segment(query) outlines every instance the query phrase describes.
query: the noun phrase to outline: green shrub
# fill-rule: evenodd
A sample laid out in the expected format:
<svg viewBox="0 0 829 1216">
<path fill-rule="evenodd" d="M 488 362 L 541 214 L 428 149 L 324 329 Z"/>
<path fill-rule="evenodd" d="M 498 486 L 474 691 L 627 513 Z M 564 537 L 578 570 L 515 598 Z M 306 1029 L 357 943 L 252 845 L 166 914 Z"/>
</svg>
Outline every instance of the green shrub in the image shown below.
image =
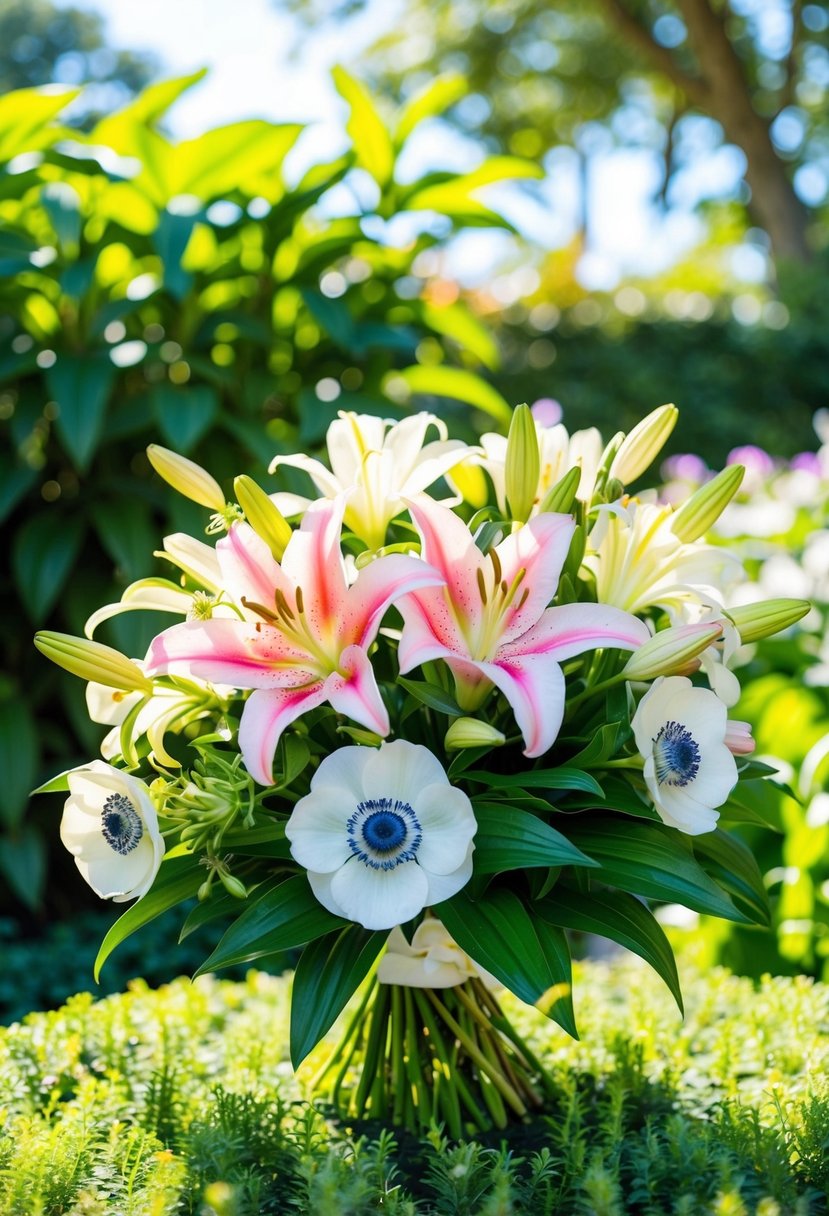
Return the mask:
<svg viewBox="0 0 829 1216">
<path fill-rule="evenodd" d="M 177 1212 L 238 1216 L 296 1211 L 335 1216 L 376 1212 L 436 1214 L 440 1216 L 674 1214 L 678 1216 L 811 1216 L 825 1211 L 829 1190 L 829 988 L 803 979 L 764 979 L 758 988 L 723 971 L 685 974 L 688 1016 L 682 1025 L 669 996 L 638 962 L 579 965 L 578 987 L 585 1038 L 578 1044 L 532 1010 L 511 1001 L 509 1010 L 554 1075 L 559 1096 L 530 1123 L 479 1141 L 449 1142 L 438 1128 L 422 1141 L 373 1126 L 347 1128 L 303 1100 L 303 1087 L 287 1063 L 288 981 L 252 972 L 244 983 L 180 980 L 156 992 L 137 980 L 129 992 L 97 1002 L 80 994 L 55 1013 L 36 1014 L 0 1033 L 0 1209 L 9 1216 L 76 1214 L 160 1216 Z M 324 1057 L 322 1048 L 309 1062 L 307 1077 Z"/>
</svg>

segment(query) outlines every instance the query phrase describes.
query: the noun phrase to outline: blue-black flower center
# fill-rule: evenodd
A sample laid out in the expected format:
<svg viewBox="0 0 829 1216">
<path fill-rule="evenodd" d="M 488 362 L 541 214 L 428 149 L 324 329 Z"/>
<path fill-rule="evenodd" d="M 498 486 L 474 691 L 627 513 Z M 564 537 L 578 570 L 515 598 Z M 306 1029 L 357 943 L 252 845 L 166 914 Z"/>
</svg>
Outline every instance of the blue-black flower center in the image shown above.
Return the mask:
<svg viewBox="0 0 829 1216">
<path fill-rule="evenodd" d="M 143 835 L 143 824 L 133 804 L 124 794 L 110 794 L 104 803 L 102 813 L 102 833 L 106 841 L 115 852 L 121 855 L 127 855 L 138 845 Z"/>
<path fill-rule="evenodd" d="M 347 835 L 349 847 L 354 855 L 372 869 L 390 870 L 407 861 L 414 860 L 422 839 L 421 826 L 411 805 L 399 799 L 381 798 L 361 801 L 347 822 Z"/>
<path fill-rule="evenodd" d="M 669 721 L 663 725 L 654 740 L 654 755 L 656 776 L 659 784 L 674 787 L 684 787 L 697 776 L 700 763 L 700 749 L 689 730 L 676 721 Z"/>
</svg>

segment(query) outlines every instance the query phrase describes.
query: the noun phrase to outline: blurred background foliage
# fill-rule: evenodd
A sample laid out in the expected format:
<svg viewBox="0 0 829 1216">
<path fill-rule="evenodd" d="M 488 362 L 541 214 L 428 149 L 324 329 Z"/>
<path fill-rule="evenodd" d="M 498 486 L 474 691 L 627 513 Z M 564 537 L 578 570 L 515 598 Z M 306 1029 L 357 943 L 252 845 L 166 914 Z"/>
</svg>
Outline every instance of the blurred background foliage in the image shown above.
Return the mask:
<svg viewBox="0 0 829 1216">
<path fill-rule="evenodd" d="M 710 76 L 717 66 L 693 51 L 691 0 L 657 6 L 596 0 L 584 5 L 407 3 L 407 20 L 367 60 L 380 97 L 342 68 L 334 73 L 346 116 L 348 147 L 333 160 L 303 163 L 300 123 L 235 122 L 183 141 L 169 135 L 168 109 L 202 74 L 145 84 L 157 69 L 150 57 L 108 49 L 99 19 L 45 1 L 0 0 L 0 78 L 8 91 L 0 99 L 0 515 L 5 523 L 3 673 L 0 683 L 0 911 L 15 915 L 23 900 L 43 927 L 93 902 L 57 841 L 58 800 L 26 798 L 40 779 L 95 755 L 103 730 L 87 720 L 80 683 L 45 664 L 29 643 L 35 627 L 81 633 L 88 613 L 152 570 L 150 555 L 167 532 L 198 529 L 200 514 L 154 478 L 143 451 L 157 441 L 198 459 L 226 485 L 243 468 L 270 488 L 298 488 L 285 472 L 276 484 L 264 471 L 276 452 L 316 449 L 339 408 L 395 417 L 424 406 L 442 415 L 459 438 L 504 425 L 515 402 L 552 396 L 563 402 L 568 427 L 599 425 L 608 436 L 666 400 L 683 410 L 672 451 L 694 450 L 716 469 L 737 444 L 757 442 L 783 460 L 815 445 L 811 416 L 826 403 L 829 303 L 825 287 L 826 202 L 814 182 L 827 171 L 826 113 L 816 97 L 829 83 L 827 5 L 800 5 L 788 44 L 771 41 L 763 6 L 734 5 L 721 31 L 741 67 L 744 101 L 765 126 L 800 235 L 787 247 L 762 223 L 755 180 L 734 199 L 701 199 L 707 226 L 701 245 L 657 277 L 631 276 L 611 291 L 588 291 L 578 269 L 590 241 L 588 207 L 574 240 L 552 253 L 521 241 L 500 207 L 504 181 L 533 191 L 561 153 L 578 156 L 586 179 L 594 152 L 612 142 L 647 142 L 664 150 L 663 201 L 693 172 L 700 144 L 739 139 L 671 71 Z M 777 931 L 759 944 L 731 927 L 706 927 L 705 949 L 741 968 L 826 970 L 827 844 L 808 805 L 827 779 L 821 760 L 801 804 L 771 791 L 781 836 L 750 830 L 777 903 Z M 829 726 L 825 685 L 802 683 L 818 660 L 813 632 L 757 649 L 741 713 L 755 722 L 762 750 L 789 762 L 796 793 L 799 764 Z M 477 168 L 412 174 L 409 144 L 448 120 L 479 145 Z M 483 227 L 513 234 L 513 253 L 474 287 L 456 281 L 452 245 Z M 763 561 L 827 525 L 825 486 L 761 552 L 743 538 L 757 578 Z M 99 636 L 131 655 L 143 655 L 154 622 L 135 612 L 107 622 Z M 741 282 L 730 252 L 746 240 L 766 258 L 764 281 Z M 307 19 L 346 18 L 360 0 L 339 7 L 295 0 Z M 611 9 L 623 24 L 635 19 L 649 40 L 611 32 Z M 50 78 L 70 87 L 62 92 L 37 87 Z"/>
</svg>

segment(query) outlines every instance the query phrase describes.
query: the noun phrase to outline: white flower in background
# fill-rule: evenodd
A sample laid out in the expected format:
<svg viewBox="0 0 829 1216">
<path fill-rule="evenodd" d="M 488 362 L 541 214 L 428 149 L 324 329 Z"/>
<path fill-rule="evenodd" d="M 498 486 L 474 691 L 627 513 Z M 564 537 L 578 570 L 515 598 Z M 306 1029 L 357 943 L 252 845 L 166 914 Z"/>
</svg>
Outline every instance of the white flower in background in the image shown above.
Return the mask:
<svg viewBox="0 0 829 1216">
<path fill-rule="evenodd" d="M 737 780 L 736 762 L 726 741 L 728 728 L 726 707 L 712 691 L 694 687 L 687 677 L 669 677 L 655 681 L 640 703 L 631 724 L 638 749 L 644 760 L 644 777 L 656 810 L 665 823 L 690 835 L 702 834 L 715 828 L 719 815 L 716 809 L 726 801 Z"/>
<path fill-rule="evenodd" d="M 60 831 L 62 843 L 74 855 L 77 867 L 85 880 L 101 898 L 124 902 L 145 895 L 154 881 L 166 849 L 158 825 L 157 814 L 145 782 L 99 760 L 94 760 L 89 764 L 67 773 L 70 795 L 65 804 Z"/>
<path fill-rule="evenodd" d="M 535 498 L 538 505 L 550 490 L 573 467 L 581 467 L 581 477 L 577 493 L 578 499 L 586 502 L 591 498 L 604 445 L 599 431 L 595 428 L 575 432 L 570 436 L 562 423 L 547 427 L 538 421 L 538 413 L 534 411 L 540 458 L 539 480 Z M 481 445 L 485 453 L 479 462 L 491 478 L 501 512 L 507 512 L 506 489 L 506 469 L 507 437 L 496 433 L 484 433 L 481 438 Z"/>
<path fill-rule="evenodd" d="M 738 560 L 724 550 L 698 541 L 687 543 L 680 541 L 671 528 L 673 508 L 631 499 L 626 505 L 614 504 L 600 509 L 597 520 L 589 535 L 584 567 L 595 579 L 598 602 L 615 606 L 635 614 L 657 605 L 674 610 L 688 603 L 716 603 L 719 588 L 741 569 Z"/>
<path fill-rule="evenodd" d="M 342 411 L 328 429 L 326 440 L 331 470 L 317 460 L 302 454 L 276 457 L 270 465 L 270 473 L 282 465 L 298 468 L 308 473 L 322 497 L 332 500 L 344 492 L 349 492 L 344 523 L 373 550 L 384 545 L 388 523 L 405 509 L 403 499 L 419 494 L 472 452 L 462 441 L 448 440 L 445 423 L 432 414 L 421 412 L 399 422 Z M 271 496 L 278 509 L 287 517 L 299 515 L 310 505 L 310 500 L 294 494 L 278 493 Z M 426 434 L 433 426 L 441 438 L 426 443 Z"/>
<path fill-rule="evenodd" d="M 473 837 L 477 826 L 470 801 L 462 791 L 450 785 L 442 766 L 427 748 L 398 739 L 377 749 L 355 746 L 341 748 L 324 759 L 311 781 L 310 793 L 298 801 L 285 828 L 294 859 L 306 868 L 314 895 L 329 911 L 370 929 L 390 929 L 411 919 L 426 907 L 450 898 L 468 882 L 472 872 Z"/>
<path fill-rule="evenodd" d="M 377 975 L 381 983 L 420 988 L 447 988 L 456 986 L 471 978 L 486 975 L 458 945 L 436 917 L 427 916 L 414 932 L 411 945 L 406 939 L 400 927 L 395 927 L 389 936 L 385 953 L 381 960 Z"/>
</svg>

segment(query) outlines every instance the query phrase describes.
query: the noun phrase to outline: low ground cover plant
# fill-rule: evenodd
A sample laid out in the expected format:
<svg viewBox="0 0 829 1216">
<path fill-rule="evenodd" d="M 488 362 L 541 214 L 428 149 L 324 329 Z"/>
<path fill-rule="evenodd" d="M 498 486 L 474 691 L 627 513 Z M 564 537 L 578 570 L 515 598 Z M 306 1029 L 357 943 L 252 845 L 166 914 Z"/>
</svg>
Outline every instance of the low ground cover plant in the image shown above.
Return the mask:
<svg viewBox="0 0 829 1216">
<path fill-rule="evenodd" d="M 508 1011 L 556 1079 L 557 1095 L 533 1122 L 471 1140 L 450 1141 L 438 1127 L 419 1139 L 372 1124 L 347 1126 L 304 1098 L 304 1088 L 325 1051 L 321 1049 L 295 1078 L 288 1063 L 289 979 L 251 972 L 244 982 L 180 979 L 156 991 L 137 981 L 128 992 L 96 1002 L 90 994 L 77 995 L 58 1011 L 36 1014 L 0 1032 L 0 1210 L 10 1216 L 173 1216 L 245 1216 L 296 1211 L 328 1216 L 380 1212 L 475 1216 L 500 1213 L 684 1214 L 688 1216 L 814 1216 L 827 1210 L 829 1115 L 829 988 L 804 978 L 765 978 L 757 986 L 720 968 L 707 976 L 684 968 L 687 1014 L 683 1023 L 668 993 L 637 959 L 578 964 L 577 989 L 584 1039 L 576 1043 L 536 1011 L 511 1000 Z"/>
</svg>

